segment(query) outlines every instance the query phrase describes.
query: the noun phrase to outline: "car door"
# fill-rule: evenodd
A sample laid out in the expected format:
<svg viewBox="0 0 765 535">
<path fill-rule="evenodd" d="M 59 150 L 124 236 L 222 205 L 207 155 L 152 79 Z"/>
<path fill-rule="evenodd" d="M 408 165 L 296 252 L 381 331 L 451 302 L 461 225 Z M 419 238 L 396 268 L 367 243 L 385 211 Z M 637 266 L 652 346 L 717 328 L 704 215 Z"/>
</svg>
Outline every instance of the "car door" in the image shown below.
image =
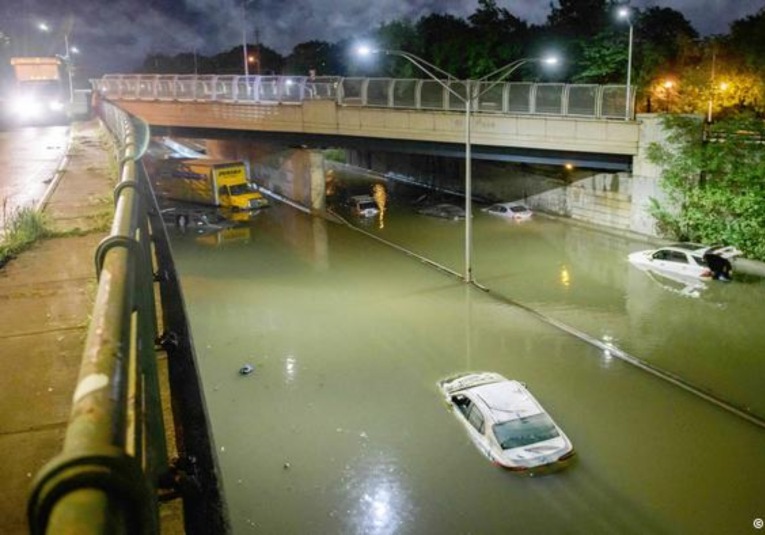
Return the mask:
<svg viewBox="0 0 765 535">
<path fill-rule="evenodd" d="M 486 418 L 477 405 L 467 396 L 462 395 L 451 398 L 458 411 L 472 441 L 481 452 L 484 455 L 491 460 L 490 445 L 486 435 Z"/>
<path fill-rule="evenodd" d="M 652 254 L 651 261 L 652 266 L 659 269 L 676 273 L 682 273 L 685 271 L 684 266 L 687 266 L 687 259 L 684 253 L 683 253 L 669 249 L 661 249 Z"/>
</svg>

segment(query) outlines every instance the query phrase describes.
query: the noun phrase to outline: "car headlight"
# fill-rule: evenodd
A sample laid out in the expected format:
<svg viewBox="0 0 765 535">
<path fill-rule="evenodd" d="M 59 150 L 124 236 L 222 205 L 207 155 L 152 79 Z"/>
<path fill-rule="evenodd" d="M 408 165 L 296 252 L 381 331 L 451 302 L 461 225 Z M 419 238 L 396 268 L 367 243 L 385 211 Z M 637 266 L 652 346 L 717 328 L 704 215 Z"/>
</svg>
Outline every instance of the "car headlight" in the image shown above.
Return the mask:
<svg viewBox="0 0 765 535">
<path fill-rule="evenodd" d="M 64 107 L 62 102 L 57 100 L 56 100 L 49 102 L 49 107 L 51 111 L 55 111 L 57 112 L 63 110 Z"/>
<path fill-rule="evenodd" d="M 10 102 L 10 111 L 18 116 L 27 118 L 32 117 L 37 117 L 42 113 L 43 109 L 39 101 L 30 97 L 17 97 Z"/>
</svg>

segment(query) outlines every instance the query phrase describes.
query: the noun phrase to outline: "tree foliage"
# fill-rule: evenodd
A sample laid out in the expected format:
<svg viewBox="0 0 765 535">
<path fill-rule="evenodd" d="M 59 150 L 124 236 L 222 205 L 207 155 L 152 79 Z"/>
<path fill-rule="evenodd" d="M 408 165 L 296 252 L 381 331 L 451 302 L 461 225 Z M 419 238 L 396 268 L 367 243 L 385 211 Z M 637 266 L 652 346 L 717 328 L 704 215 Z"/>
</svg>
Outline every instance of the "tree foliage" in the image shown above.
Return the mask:
<svg viewBox="0 0 765 535">
<path fill-rule="evenodd" d="M 666 116 L 663 124 L 669 131 L 667 145 L 652 144 L 649 149 L 649 160 L 663 167 L 662 186 L 668 197 L 668 203 L 664 204 L 654 200 L 652 210 L 664 234 L 670 238 L 710 243 L 723 243 L 736 245 L 750 258 L 765 260 L 765 133 L 765 124 L 750 113 L 740 113 L 718 122 L 708 136 L 702 136 L 703 124 L 701 118 L 684 115 Z"/>
<path fill-rule="evenodd" d="M 556 53 L 564 62 L 554 70 L 541 70 L 538 64 L 530 63 L 513 73 L 513 80 L 547 79 L 578 83 L 621 84 L 626 82 L 628 58 L 629 24 L 615 15 L 625 0 L 556 0 L 544 25 L 531 26 L 496 0 L 478 0 L 474 13 L 464 18 L 445 13 L 429 13 L 416 20 L 394 19 L 362 31 L 358 36 L 334 43 L 311 41 L 299 43 L 286 58 L 265 46 L 248 45 L 248 50 L 258 49 L 259 64 L 249 72 L 307 75 L 314 71 L 319 75 L 419 78 L 426 76 L 408 61 L 395 56 L 376 56 L 373 62 L 361 62 L 351 51 L 358 38 L 368 38 L 376 48 L 406 51 L 420 57 L 459 78 L 479 78 L 514 60 Z M 700 38 L 682 12 L 666 7 L 650 6 L 642 9 L 632 8 L 633 42 L 631 81 L 637 92 L 638 111 L 665 111 L 707 114 L 711 105 L 714 118 L 739 109 L 751 109 L 765 114 L 765 8 L 756 14 L 734 22 L 729 35 Z M 188 53 L 172 56 L 153 54 L 147 57 L 142 70 L 152 72 L 239 74 L 243 71 L 241 46 L 211 57 Z"/>
</svg>

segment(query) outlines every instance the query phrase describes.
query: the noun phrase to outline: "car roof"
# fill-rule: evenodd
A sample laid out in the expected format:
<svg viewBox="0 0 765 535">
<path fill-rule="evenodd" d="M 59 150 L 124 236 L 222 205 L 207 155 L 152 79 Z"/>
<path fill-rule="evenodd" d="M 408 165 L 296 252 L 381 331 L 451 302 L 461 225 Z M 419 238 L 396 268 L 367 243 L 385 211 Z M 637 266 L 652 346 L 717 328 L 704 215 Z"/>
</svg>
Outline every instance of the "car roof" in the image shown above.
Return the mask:
<svg viewBox="0 0 765 535">
<path fill-rule="evenodd" d="M 503 206 L 508 207 L 521 206 L 526 207 L 526 204 L 520 201 L 510 201 L 508 202 L 495 203 L 491 206 Z"/>
<path fill-rule="evenodd" d="M 489 412 L 495 422 L 504 422 L 545 412 L 520 382 L 511 380 L 506 380 L 482 385 L 466 390 L 481 402 Z"/>
</svg>

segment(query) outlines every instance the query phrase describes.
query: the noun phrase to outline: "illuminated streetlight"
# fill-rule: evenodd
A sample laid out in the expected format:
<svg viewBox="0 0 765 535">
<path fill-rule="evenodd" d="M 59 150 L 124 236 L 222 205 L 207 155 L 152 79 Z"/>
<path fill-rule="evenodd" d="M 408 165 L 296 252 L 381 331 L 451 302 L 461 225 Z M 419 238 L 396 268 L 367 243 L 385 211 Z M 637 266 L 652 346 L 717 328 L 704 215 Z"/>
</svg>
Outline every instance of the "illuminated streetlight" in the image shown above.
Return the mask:
<svg viewBox="0 0 765 535">
<path fill-rule="evenodd" d="M 628 55 L 627 78 L 625 112 L 625 120 L 629 120 L 631 117 L 630 108 L 631 86 L 632 55 L 633 43 L 633 25 L 631 15 L 631 10 L 627 7 L 622 7 L 617 11 L 619 19 L 626 19 L 629 25 L 629 36 Z"/>
<path fill-rule="evenodd" d="M 465 96 L 460 95 L 448 83 L 458 81 L 456 77 L 440 68 L 413 54 L 403 51 L 374 49 L 366 45 L 362 45 L 356 48 L 356 53 L 360 56 L 368 56 L 379 53 L 400 57 L 410 62 L 445 89 L 453 96 L 465 104 L 465 262 L 463 280 L 467 283 L 472 282 L 472 173 L 471 150 L 471 111 L 475 104 L 481 96 L 506 79 L 516 70 L 527 63 L 536 62 L 553 65 L 558 63 L 558 58 L 550 56 L 542 58 L 525 58 L 513 61 L 478 80 L 475 86 L 471 80 L 465 80 Z M 480 89 L 482 83 L 490 83 L 481 91 L 475 92 L 476 87 Z M 495 80 L 489 80 L 496 76 Z M 433 71 L 442 77 L 440 78 Z"/>
<path fill-rule="evenodd" d="M 667 80 L 662 83 L 662 86 L 664 89 L 666 104 L 666 112 L 669 113 L 670 109 L 671 92 L 675 84 L 673 80 Z"/>
</svg>

